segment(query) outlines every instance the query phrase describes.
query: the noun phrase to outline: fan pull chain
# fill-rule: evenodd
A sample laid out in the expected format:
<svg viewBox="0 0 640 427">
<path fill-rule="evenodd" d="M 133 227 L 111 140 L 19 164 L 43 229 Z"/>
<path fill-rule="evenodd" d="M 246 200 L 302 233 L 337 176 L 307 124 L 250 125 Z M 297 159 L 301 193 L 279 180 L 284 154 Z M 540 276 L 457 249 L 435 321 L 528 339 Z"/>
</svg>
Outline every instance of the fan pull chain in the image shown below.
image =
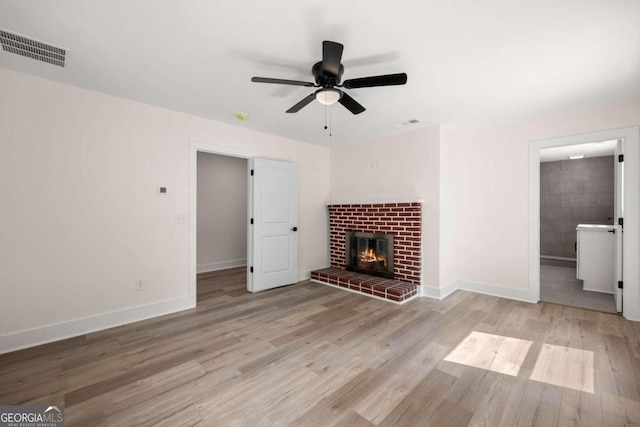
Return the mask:
<svg viewBox="0 0 640 427">
<path fill-rule="evenodd" d="M 332 110 L 330 107 L 329 112 L 329 136 L 332 137 Z"/>
<path fill-rule="evenodd" d="M 332 137 L 332 113 L 331 106 L 327 104 L 325 104 L 324 127 L 325 130 L 329 129 L 329 136 Z M 327 127 L 327 124 L 327 111 L 328 109 L 329 123 Z"/>
<path fill-rule="evenodd" d="M 324 121 L 324 128 L 326 131 L 328 127 L 327 126 L 327 111 L 328 105 L 325 104 Z"/>
</svg>

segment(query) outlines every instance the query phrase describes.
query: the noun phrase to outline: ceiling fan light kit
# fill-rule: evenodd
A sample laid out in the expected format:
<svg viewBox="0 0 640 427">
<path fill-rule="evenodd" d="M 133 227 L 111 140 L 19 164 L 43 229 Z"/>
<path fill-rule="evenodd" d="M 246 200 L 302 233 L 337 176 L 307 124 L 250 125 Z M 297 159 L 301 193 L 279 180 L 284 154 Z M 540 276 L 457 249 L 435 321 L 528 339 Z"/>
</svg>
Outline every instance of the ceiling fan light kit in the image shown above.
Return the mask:
<svg viewBox="0 0 640 427">
<path fill-rule="evenodd" d="M 325 105 L 332 105 L 339 101 L 342 96 L 342 92 L 336 89 L 321 89 L 315 92 L 315 96 L 318 102 Z"/>
<path fill-rule="evenodd" d="M 315 99 L 322 104 L 331 105 L 338 102 L 355 115 L 364 112 L 365 108 L 345 92 L 337 88 L 353 89 L 380 86 L 403 85 L 407 83 L 407 73 L 401 73 L 375 76 L 345 80 L 341 86 L 340 82 L 345 67 L 340 63 L 344 46 L 339 43 L 328 41 L 323 41 L 322 60 L 313 65 L 311 70 L 315 80 L 315 84 L 310 82 L 260 77 L 252 77 L 251 82 L 291 85 L 322 88 L 309 95 L 290 108 L 286 113 L 296 113 Z"/>
</svg>

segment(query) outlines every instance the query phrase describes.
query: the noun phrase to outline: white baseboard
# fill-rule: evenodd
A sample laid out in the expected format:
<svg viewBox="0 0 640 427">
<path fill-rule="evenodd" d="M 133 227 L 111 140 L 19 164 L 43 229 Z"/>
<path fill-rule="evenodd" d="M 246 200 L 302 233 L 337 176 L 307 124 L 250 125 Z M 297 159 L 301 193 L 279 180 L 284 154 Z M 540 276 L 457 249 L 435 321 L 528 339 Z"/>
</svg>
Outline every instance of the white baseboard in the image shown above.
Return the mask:
<svg viewBox="0 0 640 427">
<path fill-rule="evenodd" d="M 613 295 L 615 293 L 611 291 L 606 291 L 599 289 L 590 289 L 586 287 L 583 286 L 583 290 L 586 291 L 602 293 L 607 294 Z"/>
<path fill-rule="evenodd" d="M 624 313 L 623 312 L 623 317 L 628 320 L 631 321 L 636 322 L 640 322 L 640 317 L 637 317 L 632 315 L 628 315 Z"/>
<path fill-rule="evenodd" d="M 245 266 L 247 265 L 247 259 L 238 259 L 236 260 L 232 260 L 212 263 L 197 265 L 197 274 L 202 273 L 220 270 L 236 267 Z"/>
<path fill-rule="evenodd" d="M 545 255 L 541 255 L 540 258 L 543 259 L 552 260 L 565 261 L 576 262 L 577 260 L 576 258 L 566 257 L 555 256 Z"/>
<path fill-rule="evenodd" d="M 422 291 L 421 296 L 442 300 L 454 292 L 458 289 L 487 295 L 532 303 L 538 302 L 532 297 L 527 289 L 518 289 L 510 288 L 498 285 L 475 282 L 459 280 L 455 280 L 439 288 L 422 285 L 421 288 Z"/>
<path fill-rule="evenodd" d="M 456 286 L 456 281 L 447 284 L 442 287 L 438 288 L 430 286 L 422 285 L 420 286 L 421 292 L 422 290 L 421 296 L 441 300 L 445 298 L 449 295 L 454 292 L 458 289 Z"/>
<path fill-rule="evenodd" d="M 530 295 L 529 289 L 521 289 L 511 288 L 499 285 L 467 281 L 458 280 L 453 283 L 457 289 L 493 296 L 531 303 L 537 303 L 538 301 Z"/>
<path fill-rule="evenodd" d="M 195 307 L 195 300 L 186 296 L 179 298 L 110 312 L 81 318 L 21 331 L 0 335 L 0 354 L 6 353 L 18 350 L 65 339 L 135 322 L 184 310 Z"/>
</svg>

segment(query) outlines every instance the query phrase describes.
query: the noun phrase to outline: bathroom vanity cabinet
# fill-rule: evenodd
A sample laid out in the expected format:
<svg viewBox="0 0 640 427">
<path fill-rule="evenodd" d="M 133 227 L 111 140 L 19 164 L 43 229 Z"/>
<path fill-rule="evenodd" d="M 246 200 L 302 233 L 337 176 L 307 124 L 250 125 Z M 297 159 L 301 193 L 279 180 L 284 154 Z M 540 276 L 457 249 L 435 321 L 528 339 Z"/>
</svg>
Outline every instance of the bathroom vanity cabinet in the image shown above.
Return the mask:
<svg viewBox="0 0 640 427">
<path fill-rule="evenodd" d="M 576 227 L 577 235 L 577 279 L 583 280 L 583 290 L 610 293 L 614 293 L 615 275 L 615 231 L 613 225 L 590 225 L 581 224 Z"/>
</svg>

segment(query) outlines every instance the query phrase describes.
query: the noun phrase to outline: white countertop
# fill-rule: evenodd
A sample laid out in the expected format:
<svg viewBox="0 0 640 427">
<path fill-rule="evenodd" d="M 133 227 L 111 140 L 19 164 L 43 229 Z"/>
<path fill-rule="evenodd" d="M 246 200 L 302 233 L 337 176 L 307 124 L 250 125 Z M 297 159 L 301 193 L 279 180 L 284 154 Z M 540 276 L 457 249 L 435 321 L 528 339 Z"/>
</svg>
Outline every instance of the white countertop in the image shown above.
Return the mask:
<svg viewBox="0 0 640 427">
<path fill-rule="evenodd" d="M 614 229 L 614 225 L 604 225 L 584 224 L 579 224 L 576 228 L 577 231 L 602 231 L 607 232 Z"/>
</svg>

